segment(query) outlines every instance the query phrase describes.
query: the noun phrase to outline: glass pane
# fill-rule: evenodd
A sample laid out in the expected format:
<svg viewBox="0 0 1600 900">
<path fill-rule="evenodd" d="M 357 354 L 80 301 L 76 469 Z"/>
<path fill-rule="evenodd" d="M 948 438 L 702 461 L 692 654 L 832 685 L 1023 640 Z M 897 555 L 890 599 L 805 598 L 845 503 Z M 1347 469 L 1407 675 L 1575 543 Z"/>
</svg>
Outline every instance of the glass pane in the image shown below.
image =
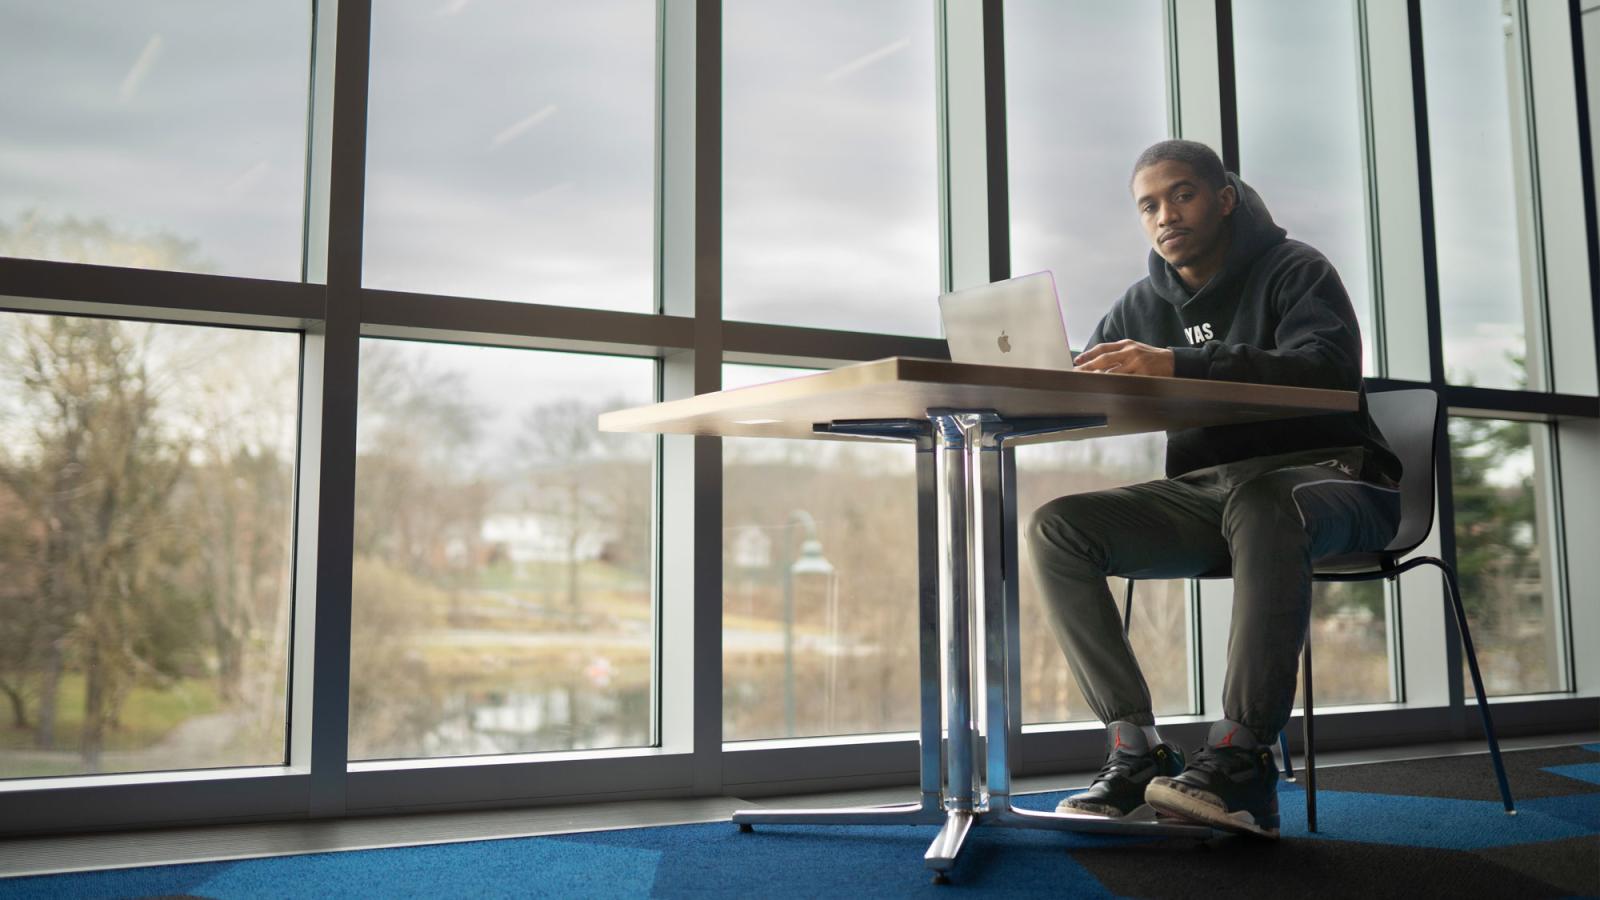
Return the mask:
<svg viewBox="0 0 1600 900">
<path fill-rule="evenodd" d="M 936 337 L 940 333 L 936 298 L 940 287 L 933 4 L 922 0 L 829 0 L 800 4 L 777 0 L 743 0 L 724 5 L 723 282 L 727 319 Z"/>
<path fill-rule="evenodd" d="M 1008 0 L 1004 7 L 1012 262 L 1016 274 L 1052 269 L 1065 308 L 1068 333 L 1072 345 L 1081 348 L 1113 301 L 1146 272 L 1145 260 L 1150 249 L 1138 220 L 1127 185 L 1133 163 L 1142 149 L 1168 136 L 1162 5 L 1158 0 L 1112 3 L 1095 0 Z"/>
<path fill-rule="evenodd" d="M 650 0 L 502 3 L 408 3 L 380 0 L 373 8 L 364 281 L 369 287 L 631 311 L 653 310 L 656 4 Z"/>
<path fill-rule="evenodd" d="M 201 0 L 133 4 L 114 0 L 0 1 L 0 83 L 10 86 L 0 97 L 0 256 L 298 280 L 301 272 L 311 3 L 217 4 Z"/>
<path fill-rule="evenodd" d="M 283 764 L 285 746 L 299 337 L 293 334 L 0 313 L 0 695 L 0 778 Z"/>
<path fill-rule="evenodd" d="M 724 438 L 724 737 L 726 741 L 915 730 L 918 726 L 916 495 L 913 453 L 904 445 Z M 737 387 L 802 374 L 800 370 L 725 365 L 724 387 Z"/>
<path fill-rule="evenodd" d="M 651 435 L 602 433 L 595 426 L 599 412 L 652 402 L 655 364 L 650 360 L 368 339 L 363 342 L 360 373 L 349 747 L 352 759 L 449 756 L 648 745 L 652 741 L 654 441 Z"/>
<path fill-rule="evenodd" d="M 1367 209 L 1358 43 L 1353 0 L 1239 0 L 1233 6 L 1241 175 L 1262 195 L 1276 222 L 1286 228 L 1290 236 L 1316 247 L 1334 264 L 1350 296 L 1361 329 L 1364 373 L 1375 374 L 1370 268 L 1368 258 Z"/>
<path fill-rule="evenodd" d="M 1502 12 L 1502 0 L 1423 0 L 1424 52 L 1438 272 L 1446 372 L 1450 381 L 1499 388 L 1540 387 L 1529 383 L 1527 333 L 1538 333 L 1536 255 L 1532 245 L 1532 191 L 1529 181 L 1527 140 L 1523 114 L 1515 22 Z"/>
<path fill-rule="evenodd" d="M 1463 598 L 1487 691 L 1492 695 L 1525 694 L 1565 689 L 1557 582 L 1553 570 L 1554 550 L 1546 523 L 1552 521 L 1548 486 L 1549 432 L 1547 426 L 1532 423 L 1452 417 L 1449 424 L 1451 450 L 1457 567 Z"/>
<path fill-rule="evenodd" d="M 1024 447 L 1017 449 L 1019 510 L 1022 516 L 1058 496 L 1106 489 L 1162 477 L 1164 466 L 1164 441 L 1160 435 L 1139 435 Z M 1138 581 L 1129 638 L 1149 686 L 1156 715 L 1193 713 L 1193 662 L 1187 580 Z M 1028 723 L 1094 720 L 1093 716 L 1052 632 L 1041 605 L 1027 543 L 1023 542 L 1021 617 L 1023 722 Z M 1120 609 L 1125 595 L 1123 579 L 1111 579 L 1111 589 Z"/>
<path fill-rule="evenodd" d="M 1396 698 L 1391 666 L 1387 600 L 1382 582 L 1351 582 L 1347 583 L 1316 583 L 1313 588 L 1311 635 L 1313 657 L 1314 701 L 1315 707 L 1393 702 Z M 1301 708 L 1303 683 L 1297 674 L 1296 708 Z"/>
<path fill-rule="evenodd" d="M 1591 5 L 1581 16 L 1585 65 L 1587 76 L 1588 115 L 1590 123 L 1600 122 L 1600 65 L 1594 61 L 1600 57 L 1600 11 Z M 1600 141 L 1590 140 L 1594 171 L 1600 171 Z"/>
</svg>

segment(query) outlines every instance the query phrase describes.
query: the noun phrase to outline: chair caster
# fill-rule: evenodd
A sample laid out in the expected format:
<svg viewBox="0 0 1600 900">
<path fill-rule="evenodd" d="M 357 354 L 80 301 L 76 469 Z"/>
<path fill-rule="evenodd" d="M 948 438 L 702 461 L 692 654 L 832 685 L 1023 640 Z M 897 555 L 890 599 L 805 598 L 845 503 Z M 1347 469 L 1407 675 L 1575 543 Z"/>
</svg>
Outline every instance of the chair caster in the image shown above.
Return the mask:
<svg viewBox="0 0 1600 900">
<path fill-rule="evenodd" d="M 932 877 L 931 882 L 936 885 L 945 885 L 950 884 L 950 878 L 945 872 L 936 872 Z"/>
<path fill-rule="evenodd" d="M 1513 809 L 1506 811 L 1506 815 L 1511 816 L 1517 816 L 1517 810 Z"/>
<path fill-rule="evenodd" d="M 738 828 L 741 833 L 749 833 L 753 832 L 753 825 L 749 823 L 739 823 Z"/>
</svg>

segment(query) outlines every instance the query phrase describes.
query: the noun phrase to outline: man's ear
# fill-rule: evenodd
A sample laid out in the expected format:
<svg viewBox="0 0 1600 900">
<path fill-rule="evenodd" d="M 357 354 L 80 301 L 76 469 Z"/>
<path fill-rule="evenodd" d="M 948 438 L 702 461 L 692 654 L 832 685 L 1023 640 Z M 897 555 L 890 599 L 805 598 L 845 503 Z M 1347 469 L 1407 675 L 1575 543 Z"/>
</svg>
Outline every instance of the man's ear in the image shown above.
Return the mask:
<svg viewBox="0 0 1600 900">
<path fill-rule="evenodd" d="M 1218 191 L 1219 202 L 1221 209 L 1221 215 L 1225 217 L 1229 216 L 1233 212 L 1237 205 L 1237 191 L 1231 183 L 1226 185 Z"/>
</svg>

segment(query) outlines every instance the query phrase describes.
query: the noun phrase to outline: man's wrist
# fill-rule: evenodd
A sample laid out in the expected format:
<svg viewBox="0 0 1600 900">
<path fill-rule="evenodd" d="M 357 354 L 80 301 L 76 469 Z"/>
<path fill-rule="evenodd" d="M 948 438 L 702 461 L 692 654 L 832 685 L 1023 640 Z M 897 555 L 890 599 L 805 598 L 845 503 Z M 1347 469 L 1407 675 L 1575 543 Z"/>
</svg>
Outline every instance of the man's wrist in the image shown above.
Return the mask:
<svg viewBox="0 0 1600 900">
<path fill-rule="evenodd" d="M 1174 377 L 1191 378 L 1205 378 L 1207 374 L 1207 364 L 1206 353 L 1202 347 L 1169 347 L 1168 350 L 1172 353 L 1173 373 Z"/>
</svg>

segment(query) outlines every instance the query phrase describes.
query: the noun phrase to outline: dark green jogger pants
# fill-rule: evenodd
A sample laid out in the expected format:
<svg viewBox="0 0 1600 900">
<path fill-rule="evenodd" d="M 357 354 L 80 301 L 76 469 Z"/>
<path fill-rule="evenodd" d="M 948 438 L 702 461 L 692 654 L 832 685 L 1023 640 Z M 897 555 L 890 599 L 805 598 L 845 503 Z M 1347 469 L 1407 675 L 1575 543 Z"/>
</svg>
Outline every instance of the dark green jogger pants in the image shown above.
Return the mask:
<svg viewBox="0 0 1600 900">
<path fill-rule="evenodd" d="M 1362 480 L 1368 460 L 1361 448 L 1337 448 L 1246 460 L 1199 470 L 1174 478 L 1058 498 L 1034 511 L 1024 531 L 1048 620 L 1093 711 L 1104 722 L 1123 720 L 1146 726 L 1154 723 L 1150 692 L 1123 632 L 1118 608 L 1105 580 L 1108 574 L 1146 580 L 1188 577 L 1233 571 L 1233 607 L 1222 708 L 1224 717 L 1246 725 L 1261 742 L 1271 742 L 1287 723 L 1294 700 L 1297 665 L 1310 615 L 1312 561 L 1339 554 L 1382 550 L 1394 536 L 1399 522 L 1399 492 L 1393 486 Z"/>
</svg>

